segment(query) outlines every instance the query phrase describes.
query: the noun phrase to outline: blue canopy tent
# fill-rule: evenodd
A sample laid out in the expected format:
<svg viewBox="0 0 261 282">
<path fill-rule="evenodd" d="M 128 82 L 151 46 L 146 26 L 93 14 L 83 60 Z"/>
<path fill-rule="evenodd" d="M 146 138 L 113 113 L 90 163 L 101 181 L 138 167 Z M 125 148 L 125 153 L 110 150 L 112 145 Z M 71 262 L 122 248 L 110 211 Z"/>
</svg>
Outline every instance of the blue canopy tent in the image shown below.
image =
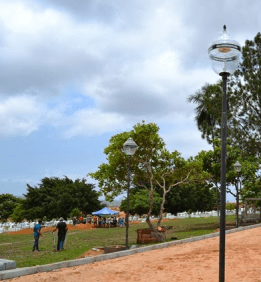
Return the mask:
<svg viewBox="0 0 261 282">
<path fill-rule="evenodd" d="M 106 207 L 104 207 L 104 208 L 98 211 L 94 212 L 91 213 L 94 215 L 100 216 L 111 215 L 116 215 L 120 213 L 118 212 L 113 211 Z"/>
</svg>

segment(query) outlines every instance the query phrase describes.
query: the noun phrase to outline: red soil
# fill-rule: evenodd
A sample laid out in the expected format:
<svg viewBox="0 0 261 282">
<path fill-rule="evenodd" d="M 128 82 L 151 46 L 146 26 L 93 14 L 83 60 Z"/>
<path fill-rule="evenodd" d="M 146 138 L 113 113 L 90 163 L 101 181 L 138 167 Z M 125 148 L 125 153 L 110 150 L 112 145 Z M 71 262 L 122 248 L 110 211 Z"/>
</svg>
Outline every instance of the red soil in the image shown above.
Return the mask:
<svg viewBox="0 0 261 282">
<path fill-rule="evenodd" d="M 68 224 L 68 229 L 69 231 L 76 230 L 89 230 L 93 228 L 93 225 L 91 224 L 78 224 L 74 226 L 70 224 Z M 8 234 L 13 235 L 18 235 L 31 234 L 33 233 L 33 229 L 29 228 L 25 228 L 15 232 L 8 232 Z M 42 233 L 46 233 L 51 232 L 54 230 L 54 227 L 43 227 L 41 230 Z"/>
<path fill-rule="evenodd" d="M 94 224 L 77 224 L 74 226 L 70 224 L 67 225 L 69 231 L 76 230 L 89 230 L 95 228 L 97 228 L 92 225 Z M 31 234 L 33 233 L 33 229 L 29 228 L 27 228 L 14 232 L 8 232 L 8 234 L 13 235 L 18 235 Z M 46 233 L 51 232 L 54 230 L 54 227 L 43 227 L 41 231 L 42 233 Z M 136 224 L 140 224 L 140 221 L 134 221 L 129 223 L 131 224 L 129 225 Z M 167 220 L 162 220 L 162 222 L 169 221 Z"/>
</svg>

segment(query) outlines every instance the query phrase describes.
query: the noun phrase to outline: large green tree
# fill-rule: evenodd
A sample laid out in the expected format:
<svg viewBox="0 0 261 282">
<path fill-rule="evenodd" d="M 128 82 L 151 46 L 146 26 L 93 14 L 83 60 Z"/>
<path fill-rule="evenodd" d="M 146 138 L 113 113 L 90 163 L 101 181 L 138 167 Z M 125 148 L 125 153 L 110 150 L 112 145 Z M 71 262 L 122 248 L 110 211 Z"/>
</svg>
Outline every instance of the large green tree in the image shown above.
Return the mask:
<svg viewBox="0 0 261 282">
<path fill-rule="evenodd" d="M 12 214 L 17 205 L 19 205 L 21 202 L 22 204 L 23 199 L 16 197 L 11 194 L 1 194 L 0 197 L 0 221 L 5 222 Z"/>
<path fill-rule="evenodd" d="M 213 188 L 213 184 L 207 183 L 203 183 L 197 184 L 197 183 L 179 186 L 169 192 L 166 197 L 165 211 L 174 214 L 181 212 L 188 211 L 196 212 L 197 211 L 205 212 L 203 211 L 209 211 L 213 210 L 216 206 L 216 192 Z"/>
<path fill-rule="evenodd" d="M 22 222 L 25 218 L 26 220 L 26 210 L 24 208 L 23 204 L 21 203 L 17 205 L 14 210 L 12 214 L 11 215 L 11 220 L 16 223 Z"/>
<path fill-rule="evenodd" d="M 238 180 L 239 176 L 246 189 L 248 187 L 252 189 L 258 178 L 258 172 L 260 164 L 260 158 L 253 156 L 245 154 L 239 147 L 227 145 L 227 150 L 226 173 L 226 181 L 227 185 L 226 188 L 226 192 L 229 193 L 237 199 L 240 194 L 240 190 L 238 184 Z M 209 182 L 213 184 L 218 190 L 220 193 L 220 182 L 221 160 L 221 145 L 219 140 L 214 140 L 215 145 L 213 150 L 199 152 L 202 158 L 204 163 L 204 169 L 210 174 Z M 242 167 L 239 173 L 235 171 L 234 165 L 237 161 L 241 162 Z M 234 186 L 235 190 L 230 189 Z M 238 216 L 238 210 L 236 206 L 237 214 Z"/>
<path fill-rule="evenodd" d="M 139 189 L 131 189 L 129 197 L 129 212 L 132 214 L 136 214 L 140 215 L 140 216 L 148 213 L 150 205 L 149 194 L 147 189 L 143 189 L 137 188 Z M 160 210 L 162 201 L 162 197 L 155 191 L 153 196 L 154 200 L 153 209 L 151 214 L 155 216 L 157 216 L 160 214 Z M 127 199 L 125 199 L 121 201 L 120 210 L 126 211 L 127 209 Z"/>
<path fill-rule="evenodd" d="M 233 120 L 232 125 L 233 123 L 233 143 L 239 146 L 243 150 L 251 155 L 256 155 L 260 156 L 261 140 L 261 34 L 260 32 L 255 36 L 254 40 L 246 40 L 242 50 L 242 60 L 238 69 L 230 79 L 229 86 L 231 110 Z"/>
<path fill-rule="evenodd" d="M 77 179 L 74 181 L 65 176 L 65 177 L 61 179 L 57 177 L 48 178 L 48 177 L 43 178 L 38 186 L 31 187 L 28 183 L 27 186 L 27 192 L 24 196 L 26 197 L 24 204 L 24 208 L 26 209 L 26 218 L 33 220 L 33 219 L 46 217 L 48 219 L 62 217 L 66 218 L 70 216 L 70 214 L 75 207 L 85 213 L 90 213 L 101 208 L 100 200 L 98 199 L 99 193 L 94 190 L 95 186 L 86 182 L 86 179 Z"/>
<path fill-rule="evenodd" d="M 242 201 L 245 201 L 246 198 L 261 198 L 261 175 L 260 168 L 261 160 L 260 158 L 256 158 L 251 160 L 251 159 L 244 162 L 242 162 L 242 166 L 241 170 L 238 175 L 240 178 L 241 184 L 243 184 L 239 186 L 243 187 L 241 194 Z M 260 206 L 261 204 L 260 200 L 257 202 L 253 202 L 254 206 Z"/>
<path fill-rule="evenodd" d="M 228 91 L 227 95 L 228 105 L 227 122 L 228 128 L 227 135 L 230 140 L 230 145 L 239 147 L 245 154 L 256 156 L 261 156 L 261 65 L 261 33 L 259 32 L 253 40 L 246 40 L 245 44 L 242 48 L 242 59 L 236 72 L 228 78 Z M 195 119 L 199 129 L 202 133 L 202 137 L 214 146 L 214 139 L 220 138 L 221 114 L 221 100 L 222 94 L 221 83 L 211 85 L 207 84 L 200 90 L 188 97 L 188 101 L 196 104 L 195 113 Z"/>
<path fill-rule="evenodd" d="M 159 127 L 153 123 L 146 124 L 144 122 L 136 124 L 131 131 L 115 135 L 110 140 L 109 146 L 105 148 L 104 152 L 107 156 L 108 163 L 101 164 L 95 173 L 90 173 L 90 176 L 98 180 L 100 189 L 105 195 L 107 199 L 112 199 L 126 190 L 127 186 L 127 181 L 128 157 L 122 151 L 124 142 L 131 136 L 139 147 L 135 154 L 130 159 L 130 166 L 132 173 L 132 184 L 148 190 L 150 204 L 146 220 L 148 224 L 157 238 L 162 241 L 164 240 L 163 236 L 157 230 L 150 221 L 150 217 L 153 211 L 155 187 L 162 189 L 162 200 L 159 217 L 157 225 L 159 227 L 164 209 L 166 195 L 170 190 L 176 186 L 188 183 L 195 180 L 200 181 L 205 176 L 202 172 L 202 160 L 198 158 L 190 158 L 186 160 L 182 158 L 180 153 L 176 151 L 170 152 L 166 149 L 164 141 L 159 135 Z"/>
</svg>

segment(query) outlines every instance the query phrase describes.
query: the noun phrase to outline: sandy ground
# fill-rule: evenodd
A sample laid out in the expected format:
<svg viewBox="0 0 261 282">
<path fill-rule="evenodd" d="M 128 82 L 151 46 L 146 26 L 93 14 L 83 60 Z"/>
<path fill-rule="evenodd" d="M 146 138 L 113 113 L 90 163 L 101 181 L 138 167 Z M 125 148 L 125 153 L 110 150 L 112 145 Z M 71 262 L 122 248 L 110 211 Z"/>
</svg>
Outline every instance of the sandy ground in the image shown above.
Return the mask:
<svg viewBox="0 0 261 282">
<path fill-rule="evenodd" d="M 86 281 L 90 282 L 95 281 L 103 282 L 138 281 L 142 282 L 149 281 L 165 281 L 192 282 L 196 281 L 217 282 L 219 279 L 219 237 L 212 238 L 200 241 L 173 246 L 165 249 L 156 250 L 101 262 L 94 263 L 76 267 L 66 268 L 45 273 L 41 273 L 12 279 L 12 281 L 22 282 L 55 281 L 78 281 Z M 226 235 L 226 259 L 225 282 L 234 282 L 256 282 L 261 281 L 261 228 L 256 228 Z"/>
</svg>

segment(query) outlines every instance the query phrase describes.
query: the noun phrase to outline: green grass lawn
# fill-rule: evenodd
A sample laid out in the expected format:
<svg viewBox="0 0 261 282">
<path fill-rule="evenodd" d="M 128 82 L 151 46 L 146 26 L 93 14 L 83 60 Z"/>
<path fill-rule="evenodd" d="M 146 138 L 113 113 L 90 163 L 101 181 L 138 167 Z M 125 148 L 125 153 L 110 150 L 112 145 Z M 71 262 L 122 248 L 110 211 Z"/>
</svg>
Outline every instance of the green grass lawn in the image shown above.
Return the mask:
<svg viewBox="0 0 261 282">
<path fill-rule="evenodd" d="M 47 264 L 62 261 L 75 259 L 85 252 L 94 247 L 101 247 L 115 245 L 125 245 L 125 233 L 126 231 L 124 227 L 117 227 L 115 228 L 105 228 L 82 231 L 73 230 L 68 232 L 65 250 L 61 252 L 54 251 L 54 249 L 52 233 L 43 233 L 45 237 L 41 237 L 39 247 L 41 251 L 36 253 L 32 252 L 32 248 L 34 240 L 32 234 L 28 235 L 18 235 L 0 234 L 0 258 L 15 260 L 17 264 L 17 267 L 24 267 Z M 161 226 L 173 226 L 172 229 L 167 230 L 166 235 L 167 241 L 170 241 L 172 237 L 177 237 L 178 240 L 191 237 L 212 233 L 219 227 L 218 224 L 217 217 L 210 217 L 206 218 L 193 218 L 174 220 L 170 220 L 162 223 Z M 136 244 L 137 236 L 137 229 L 148 228 L 147 222 L 138 224 L 130 225 L 129 230 L 129 245 Z M 226 216 L 226 223 L 235 223 L 235 216 Z"/>
</svg>

